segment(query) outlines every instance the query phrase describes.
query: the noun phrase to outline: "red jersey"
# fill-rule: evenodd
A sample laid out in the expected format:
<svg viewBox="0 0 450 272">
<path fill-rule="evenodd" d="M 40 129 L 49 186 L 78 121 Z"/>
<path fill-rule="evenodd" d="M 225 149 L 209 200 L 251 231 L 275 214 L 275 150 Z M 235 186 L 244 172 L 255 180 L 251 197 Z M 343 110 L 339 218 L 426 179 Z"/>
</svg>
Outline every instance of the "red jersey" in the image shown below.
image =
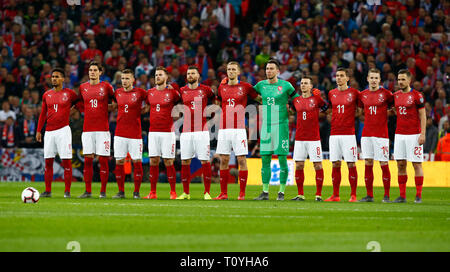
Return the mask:
<svg viewBox="0 0 450 272">
<path fill-rule="evenodd" d="M 362 137 L 373 137 L 388 138 L 388 125 L 387 127 L 388 120 L 387 113 L 388 107 L 393 101 L 393 94 L 388 90 L 384 88 L 380 87 L 377 91 L 371 91 L 367 89 L 361 92 L 359 97 L 360 105 L 364 107 L 364 125 L 362 133 Z"/>
<path fill-rule="evenodd" d="M 84 121 L 83 130 L 84 132 L 101 131 L 109 131 L 108 108 L 109 98 L 112 98 L 114 95 L 114 91 L 112 86 L 107 82 L 102 81 L 95 85 L 92 85 L 88 82 L 81 84 L 79 88 L 79 95 L 80 99 L 84 105 Z"/>
<path fill-rule="evenodd" d="M 404 135 L 421 134 L 421 125 L 419 115 L 419 109 L 424 108 L 424 99 L 423 95 L 419 92 L 411 88 L 409 92 L 405 93 L 401 91 L 397 91 L 394 95 L 395 106 L 397 114 L 397 121 L 396 134 L 406 134 Z"/>
<path fill-rule="evenodd" d="M 355 114 L 357 106 L 359 94 L 359 91 L 353 88 L 348 88 L 347 90 L 341 91 L 337 88 L 330 91 L 328 95 L 330 103 L 332 106 L 332 112 L 331 131 L 330 135 L 355 135 Z"/>
<path fill-rule="evenodd" d="M 319 96 L 311 96 L 307 98 L 300 96 L 293 99 L 293 104 L 297 112 L 297 122 L 295 140 L 298 141 L 315 141 L 320 140 L 319 123 L 319 110 L 326 105 L 325 101 Z"/>
<path fill-rule="evenodd" d="M 180 92 L 181 98 L 185 107 L 183 115 L 184 119 L 183 128 L 183 132 L 206 131 L 208 130 L 206 123 L 206 116 L 203 115 L 203 112 L 207 105 L 208 99 L 214 97 L 214 93 L 210 87 L 202 84 L 201 84 L 195 89 L 191 89 L 187 86 L 181 87 Z"/>
<path fill-rule="evenodd" d="M 144 89 L 138 88 L 134 88 L 130 91 L 126 91 L 122 88 L 115 91 L 114 97 L 117 103 L 118 107 L 117 124 L 115 132 L 115 136 L 117 136 L 134 139 L 142 139 L 141 114 L 142 104 L 147 98 L 147 93 Z"/>
<path fill-rule="evenodd" d="M 78 101 L 78 96 L 72 89 L 65 88 L 60 91 L 55 91 L 53 88 L 45 92 L 42 99 L 42 109 L 39 118 L 37 130 L 39 132 L 41 132 L 43 127 L 47 122 L 46 131 L 51 131 L 56 130 L 69 125 L 70 111 L 71 107 Z"/>
<path fill-rule="evenodd" d="M 222 109 L 220 125 L 220 129 L 245 129 L 245 109 L 247 105 L 247 95 L 254 99 L 259 95 L 257 93 L 251 84 L 244 82 L 242 82 L 235 85 L 221 84 L 218 89 L 218 96 L 222 103 Z"/>
<path fill-rule="evenodd" d="M 180 99 L 180 95 L 177 89 L 172 89 L 166 88 L 163 90 L 157 90 L 156 87 L 149 90 L 147 97 L 147 102 L 150 106 L 150 123 L 149 132 L 172 132 L 173 123 L 172 110 L 177 101 Z"/>
</svg>

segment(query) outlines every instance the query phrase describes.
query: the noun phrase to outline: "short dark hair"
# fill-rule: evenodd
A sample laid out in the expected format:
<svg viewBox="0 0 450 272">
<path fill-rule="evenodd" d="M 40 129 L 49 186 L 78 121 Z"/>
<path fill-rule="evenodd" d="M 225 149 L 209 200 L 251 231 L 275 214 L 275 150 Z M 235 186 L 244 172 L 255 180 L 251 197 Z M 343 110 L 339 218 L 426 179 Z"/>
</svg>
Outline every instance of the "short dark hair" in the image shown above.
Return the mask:
<svg viewBox="0 0 450 272">
<path fill-rule="evenodd" d="M 131 69 L 125 68 L 127 69 L 124 69 L 120 72 L 123 74 L 131 74 L 134 78 L 134 71 Z"/>
<path fill-rule="evenodd" d="M 368 74 L 371 73 L 377 73 L 381 75 L 381 73 L 379 69 L 375 68 L 371 68 L 370 70 L 369 68 Z"/>
<path fill-rule="evenodd" d="M 199 69 L 196 65 L 193 65 L 189 66 L 187 70 L 197 70 L 198 73 L 200 73 Z"/>
<path fill-rule="evenodd" d="M 164 71 L 167 76 L 169 75 L 169 74 L 166 68 L 162 66 L 158 66 L 157 68 L 156 66 L 155 72 L 159 70 L 162 71 Z"/>
<path fill-rule="evenodd" d="M 398 75 L 402 74 L 406 74 L 408 78 L 411 78 L 411 72 L 407 69 L 401 69 L 400 71 L 399 69 Z"/>
<path fill-rule="evenodd" d="M 91 61 L 88 66 L 88 70 L 91 66 L 98 66 L 96 67 L 100 70 L 98 71 L 103 71 L 103 67 L 99 63 L 95 61 Z"/>
<path fill-rule="evenodd" d="M 280 64 L 278 60 L 271 58 L 273 59 L 271 59 L 266 63 L 266 67 L 268 64 L 275 64 L 277 67 L 277 69 L 280 69 Z"/>
<path fill-rule="evenodd" d="M 51 71 L 51 75 L 52 74 L 55 72 L 61 73 L 63 76 L 64 77 L 65 77 L 65 73 L 64 69 L 63 69 L 59 67 L 55 68 Z"/>
<path fill-rule="evenodd" d="M 304 80 L 302 79 L 309 79 L 311 84 L 312 84 L 313 80 L 311 76 L 304 76 L 300 79 Z"/>
<path fill-rule="evenodd" d="M 343 67 L 339 67 L 336 71 L 336 73 L 341 71 L 345 72 L 346 76 L 350 76 L 349 75 L 348 69 Z"/>
<path fill-rule="evenodd" d="M 240 64 L 236 61 L 231 61 L 227 63 L 227 67 L 229 65 L 236 65 L 239 69 L 240 71 L 241 67 Z"/>
</svg>

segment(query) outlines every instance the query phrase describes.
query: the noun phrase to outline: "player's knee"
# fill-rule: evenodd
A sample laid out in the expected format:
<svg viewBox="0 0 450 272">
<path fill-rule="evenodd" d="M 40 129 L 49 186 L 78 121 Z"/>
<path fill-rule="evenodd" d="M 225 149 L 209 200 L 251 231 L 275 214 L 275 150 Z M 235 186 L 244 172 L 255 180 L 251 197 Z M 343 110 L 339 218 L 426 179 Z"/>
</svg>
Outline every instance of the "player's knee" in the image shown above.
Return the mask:
<svg viewBox="0 0 450 272">
<path fill-rule="evenodd" d="M 304 162 L 302 161 L 297 161 L 296 164 L 296 170 L 303 170 L 304 168 Z"/>
<path fill-rule="evenodd" d="M 172 166 L 174 161 L 173 159 L 164 159 L 164 162 L 165 166 Z"/>
<path fill-rule="evenodd" d="M 421 171 L 422 169 L 422 163 L 420 162 L 413 162 L 412 164 L 415 171 Z"/>
<path fill-rule="evenodd" d="M 373 159 L 365 159 L 365 165 L 372 166 L 373 164 Z"/>
<path fill-rule="evenodd" d="M 154 157 L 150 158 L 150 165 L 154 166 L 159 165 L 159 157 Z"/>
<path fill-rule="evenodd" d="M 380 166 L 384 166 L 388 165 L 388 162 L 386 161 L 380 161 Z"/>
<path fill-rule="evenodd" d="M 322 169 L 322 163 L 320 162 L 315 162 L 313 163 L 314 167 L 315 170 L 319 170 Z"/>
<path fill-rule="evenodd" d="M 191 164 L 191 160 L 182 160 L 181 164 L 184 165 L 190 165 Z M 203 165 L 203 160 L 202 163 Z"/>
<path fill-rule="evenodd" d="M 336 162 L 332 162 L 332 166 L 333 168 L 337 168 L 341 167 L 341 162 L 339 161 L 334 161 Z"/>
<path fill-rule="evenodd" d="M 353 162 L 347 162 L 348 169 L 349 168 L 353 168 L 357 165 Z"/>
<path fill-rule="evenodd" d="M 116 162 L 117 165 L 123 165 L 125 163 L 125 159 L 117 159 Z"/>
<path fill-rule="evenodd" d="M 241 170 L 247 170 L 247 162 L 245 157 L 238 157 L 237 159 L 238 161 L 240 171 Z"/>
<path fill-rule="evenodd" d="M 224 155 L 220 156 L 220 164 L 221 168 L 228 168 L 229 162 L 229 156 L 222 156 Z"/>
</svg>

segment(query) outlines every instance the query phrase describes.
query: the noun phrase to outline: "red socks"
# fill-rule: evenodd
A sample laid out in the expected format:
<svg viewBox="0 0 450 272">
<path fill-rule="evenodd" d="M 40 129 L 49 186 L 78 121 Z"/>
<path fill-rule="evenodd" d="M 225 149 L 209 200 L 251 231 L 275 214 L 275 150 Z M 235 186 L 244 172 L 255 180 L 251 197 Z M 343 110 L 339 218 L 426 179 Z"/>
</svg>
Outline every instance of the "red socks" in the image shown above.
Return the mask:
<svg viewBox="0 0 450 272">
<path fill-rule="evenodd" d="M 340 167 L 333 167 L 332 170 L 332 175 L 333 191 L 333 195 L 337 197 L 339 196 L 339 189 L 341 181 L 341 171 Z"/>
<path fill-rule="evenodd" d="M 423 181 L 424 177 L 422 176 L 417 176 L 415 177 L 416 193 L 416 197 L 420 197 L 420 198 L 422 197 L 422 193 Z"/>
<path fill-rule="evenodd" d="M 304 170 L 296 170 L 295 173 L 295 179 L 298 191 L 298 195 L 304 195 L 303 184 L 304 186 Z"/>
<path fill-rule="evenodd" d="M 352 195 L 356 196 L 357 186 L 357 180 L 358 176 L 357 175 L 357 171 L 356 166 L 354 167 L 349 168 L 349 181 L 351 188 L 351 195 Z"/>
<path fill-rule="evenodd" d="M 53 180 L 53 166 L 54 158 L 49 158 L 45 159 L 45 170 L 44 174 L 45 184 L 45 191 L 50 192 L 51 192 L 51 184 Z"/>
<path fill-rule="evenodd" d="M 187 194 L 189 194 L 190 173 L 190 165 L 182 165 L 181 168 L 181 180 L 183 187 L 183 192 Z"/>
<path fill-rule="evenodd" d="M 374 178 L 373 169 L 373 165 L 365 165 L 365 183 L 367 192 L 367 196 L 372 197 L 373 197 L 373 184 Z"/>
<path fill-rule="evenodd" d="M 149 178 L 151 185 L 151 192 L 156 193 L 156 189 L 159 176 L 159 165 L 153 166 L 150 165 L 149 174 Z"/>
<path fill-rule="evenodd" d="M 382 177 L 384 188 L 385 193 L 384 194 L 385 197 L 389 197 L 390 187 L 390 183 L 391 177 L 389 167 L 389 165 L 383 165 L 381 166 L 382 172 Z"/>
<path fill-rule="evenodd" d="M 124 165 L 122 165 L 116 164 L 115 175 L 116 173 L 116 179 L 118 186 L 120 192 L 124 192 L 124 184 L 125 178 L 124 169 Z"/>
<path fill-rule="evenodd" d="M 71 159 L 63 159 L 62 161 L 62 165 L 64 169 L 64 176 L 65 188 L 65 192 L 70 192 L 72 177 L 72 168 Z"/>
<path fill-rule="evenodd" d="M 172 166 L 166 166 L 166 171 L 169 184 L 170 184 L 171 192 L 175 192 L 176 184 L 176 172 L 174 166 L 175 165 L 170 165 Z"/>
<path fill-rule="evenodd" d="M 320 170 L 316 170 L 316 194 L 317 196 L 321 196 L 322 188 L 323 184 L 324 174 L 323 169 L 318 169 Z"/>
<path fill-rule="evenodd" d="M 133 163 L 134 167 L 134 185 L 135 187 L 134 192 L 139 192 L 143 177 L 143 173 L 142 162 L 138 161 L 140 162 Z"/>
<path fill-rule="evenodd" d="M 109 157 L 105 156 L 99 156 L 100 170 L 101 189 L 101 192 L 106 192 L 106 187 L 108 182 L 109 172 Z"/>
<path fill-rule="evenodd" d="M 240 170 L 239 173 L 239 177 L 240 191 L 240 195 L 245 195 L 246 186 L 247 182 L 248 174 L 248 170 Z"/>
<path fill-rule="evenodd" d="M 227 185 L 229 173 L 229 169 L 224 169 L 226 170 L 221 170 L 219 171 L 220 177 L 220 181 L 221 193 L 226 194 L 227 194 Z"/>
<path fill-rule="evenodd" d="M 91 189 L 93 173 L 93 158 L 89 157 L 85 157 L 84 160 L 84 173 L 85 187 L 87 192 L 90 193 L 91 193 Z"/>
<path fill-rule="evenodd" d="M 212 172 L 211 168 L 211 164 L 208 162 L 202 165 L 203 176 L 204 182 L 204 188 L 205 186 L 204 194 L 206 193 L 210 193 L 211 181 Z"/>
<path fill-rule="evenodd" d="M 406 183 L 408 178 L 407 175 L 399 175 L 398 178 L 399 188 L 400 192 L 400 196 L 404 198 L 406 198 Z"/>
</svg>

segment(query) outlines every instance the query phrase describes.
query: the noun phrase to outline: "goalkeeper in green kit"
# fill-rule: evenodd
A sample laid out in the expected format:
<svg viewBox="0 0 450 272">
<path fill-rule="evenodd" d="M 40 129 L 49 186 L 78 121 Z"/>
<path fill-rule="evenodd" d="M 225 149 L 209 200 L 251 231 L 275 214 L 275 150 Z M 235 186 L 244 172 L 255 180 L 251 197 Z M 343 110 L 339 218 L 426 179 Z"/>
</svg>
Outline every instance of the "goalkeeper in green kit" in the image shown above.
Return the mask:
<svg viewBox="0 0 450 272">
<path fill-rule="evenodd" d="M 269 185 L 271 178 L 271 159 L 273 154 L 278 155 L 280 166 L 280 188 L 277 200 L 284 200 L 284 193 L 288 175 L 287 156 L 289 152 L 289 135 L 288 112 L 288 104 L 289 98 L 295 98 L 299 96 L 296 92 L 294 87 L 288 82 L 277 78 L 280 72 L 279 67 L 279 61 L 271 59 L 267 62 L 265 70 L 267 79 L 259 82 L 254 86 L 255 91 L 260 94 L 262 98 L 263 109 L 262 114 L 262 126 L 260 136 L 260 154 L 262 158 L 262 167 L 261 172 L 263 187 L 263 191 L 255 200 L 269 200 Z"/>
</svg>

